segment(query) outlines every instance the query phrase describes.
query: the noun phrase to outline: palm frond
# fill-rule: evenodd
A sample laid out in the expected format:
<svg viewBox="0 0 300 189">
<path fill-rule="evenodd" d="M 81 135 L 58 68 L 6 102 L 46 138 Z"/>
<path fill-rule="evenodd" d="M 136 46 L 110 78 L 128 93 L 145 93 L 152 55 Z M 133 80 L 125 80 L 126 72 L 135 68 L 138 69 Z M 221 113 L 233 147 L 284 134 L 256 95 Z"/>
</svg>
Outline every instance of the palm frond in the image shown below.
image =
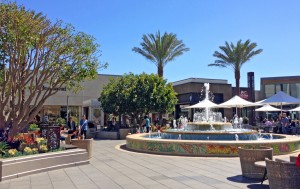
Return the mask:
<svg viewBox="0 0 300 189">
<path fill-rule="evenodd" d="M 240 40 L 234 45 L 231 41 L 230 45 L 226 40 L 225 45 L 226 46 L 221 46 L 219 47 L 220 51 L 215 51 L 213 55 L 213 56 L 217 58 L 218 59 L 214 61 L 216 62 L 208 65 L 209 66 L 213 66 L 225 68 L 231 68 L 235 71 L 236 80 L 238 79 L 239 80 L 240 70 L 243 64 L 249 60 L 256 55 L 260 54 L 263 50 L 261 49 L 256 50 L 254 49 L 258 46 L 257 45 L 256 43 L 252 43 L 249 39 L 244 42 L 244 43 Z M 239 81 L 236 84 L 236 86 L 239 86 Z"/>
<path fill-rule="evenodd" d="M 177 57 L 181 55 L 185 52 L 189 51 L 189 48 L 186 47 L 181 40 L 178 40 L 176 35 L 172 33 L 167 33 L 165 32 L 161 37 L 161 34 L 159 30 L 155 35 L 153 34 L 143 35 L 141 44 L 141 48 L 135 47 L 132 50 L 135 52 L 140 54 L 151 61 L 155 63 L 158 68 L 161 69 L 169 62 L 173 60 Z"/>
</svg>

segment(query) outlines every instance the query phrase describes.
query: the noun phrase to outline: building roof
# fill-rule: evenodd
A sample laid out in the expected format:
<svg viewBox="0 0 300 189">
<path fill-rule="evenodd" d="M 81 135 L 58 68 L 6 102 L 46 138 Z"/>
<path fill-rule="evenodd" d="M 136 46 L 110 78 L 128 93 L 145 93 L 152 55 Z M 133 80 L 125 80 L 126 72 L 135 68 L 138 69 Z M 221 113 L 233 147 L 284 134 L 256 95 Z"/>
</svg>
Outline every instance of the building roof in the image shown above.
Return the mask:
<svg viewBox="0 0 300 189">
<path fill-rule="evenodd" d="M 215 79 L 199 78 L 188 78 L 186 79 L 181 80 L 173 82 L 172 81 L 173 86 L 189 83 L 203 83 L 218 84 L 228 84 L 228 81 L 223 79 Z"/>
<path fill-rule="evenodd" d="M 275 80 L 290 79 L 299 79 L 300 77 L 300 75 L 296 76 L 286 76 L 272 77 L 262 77 L 261 80 L 266 80 L 270 79 Z"/>
</svg>

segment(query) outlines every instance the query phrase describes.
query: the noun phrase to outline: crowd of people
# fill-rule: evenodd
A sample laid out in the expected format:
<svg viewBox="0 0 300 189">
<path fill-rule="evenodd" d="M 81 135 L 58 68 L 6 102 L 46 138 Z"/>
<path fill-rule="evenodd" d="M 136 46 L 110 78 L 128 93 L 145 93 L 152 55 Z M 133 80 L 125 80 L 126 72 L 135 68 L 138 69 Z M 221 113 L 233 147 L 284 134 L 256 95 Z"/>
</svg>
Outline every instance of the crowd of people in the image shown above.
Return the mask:
<svg viewBox="0 0 300 189">
<path fill-rule="evenodd" d="M 300 127 L 299 120 L 295 118 L 296 119 L 290 119 L 292 118 L 285 113 L 283 113 L 278 116 L 278 117 L 269 119 L 265 118 L 262 122 L 264 127 L 264 131 L 266 132 L 270 132 L 284 134 L 300 134 Z"/>
</svg>

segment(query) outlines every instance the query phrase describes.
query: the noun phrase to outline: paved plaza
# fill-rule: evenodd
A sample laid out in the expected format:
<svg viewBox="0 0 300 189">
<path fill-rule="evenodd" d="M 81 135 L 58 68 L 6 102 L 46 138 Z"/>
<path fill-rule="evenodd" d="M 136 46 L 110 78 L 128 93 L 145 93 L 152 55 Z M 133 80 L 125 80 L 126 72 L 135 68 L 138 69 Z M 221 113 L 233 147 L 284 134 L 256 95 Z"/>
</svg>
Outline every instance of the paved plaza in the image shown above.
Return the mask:
<svg viewBox="0 0 300 189">
<path fill-rule="evenodd" d="M 131 152 L 120 149 L 120 145 L 125 144 L 125 140 L 94 140 L 94 153 L 92 158 L 90 164 L 81 166 L 51 171 L 1 182 L 0 189 L 50 189 L 54 188 L 59 189 L 92 189 L 96 188 L 107 189 L 137 189 L 141 188 L 152 189 L 165 189 L 169 188 L 176 189 L 186 189 L 190 188 L 199 189 L 208 189 L 219 188 L 224 189 L 247 188 L 268 188 L 268 180 L 261 186 L 259 180 L 252 180 L 246 179 L 241 176 L 241 169 L 238 157 L 230 158 L 204 157 L 184 157 L 155 155 Z M 280 158 L 286 158 L 289 156 L 281 156 Z"/>
</svg>

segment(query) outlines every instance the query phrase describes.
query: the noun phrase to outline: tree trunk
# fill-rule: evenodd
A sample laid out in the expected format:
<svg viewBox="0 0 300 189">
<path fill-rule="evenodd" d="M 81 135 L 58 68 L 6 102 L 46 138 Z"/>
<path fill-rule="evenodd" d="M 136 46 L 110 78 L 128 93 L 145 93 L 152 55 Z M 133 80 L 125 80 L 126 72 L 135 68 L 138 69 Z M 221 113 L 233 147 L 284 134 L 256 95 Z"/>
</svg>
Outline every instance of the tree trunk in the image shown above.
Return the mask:
<svg viewBox="0 0 300 189">
<path fill-rule="evenodd" d="M 157 68 L 158 66 L 158 75 L 159 77 L 163 77 L 163 65 L 162 64 L 158 64 Z"/>
<path fill-rule="evenodd" d="M 235 70 L 235 74 L 236 86 L 236 91 L 235 92 L 238 97 L 240 93 L 240 70 Z M 238 118 L 239 116 L 240 118 L 241 112 L 237 110 L 236 115 L 237 113 Z"/>
<path fill-rule="evenodd" d="M 240 70 L 235 70 L 235 77 L 236 87 L 235 94 L 239 96 L 240 92 Z"/>
</svg>

